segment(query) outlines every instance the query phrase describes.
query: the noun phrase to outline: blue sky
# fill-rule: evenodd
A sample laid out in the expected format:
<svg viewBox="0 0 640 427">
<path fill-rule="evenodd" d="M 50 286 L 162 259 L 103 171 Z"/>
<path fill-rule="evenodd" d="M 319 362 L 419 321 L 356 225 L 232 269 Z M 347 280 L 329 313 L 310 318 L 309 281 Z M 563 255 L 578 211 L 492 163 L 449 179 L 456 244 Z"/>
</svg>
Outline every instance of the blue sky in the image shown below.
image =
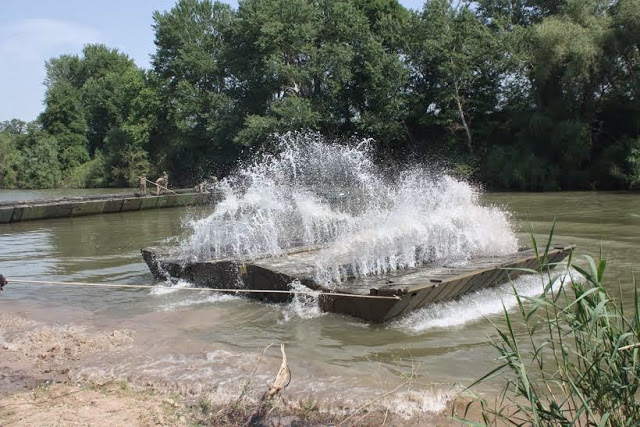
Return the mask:
<svg viewBox="0 0 640 427">
<path fill-rule="evenodd" d="M 167 11 L 175 4 L 175 0 L 120 0 L 98 1 L 76 0 L 0 0 L 0 121 L 16 118 L 27 121 L 33 120 L 43 109 L 42 103 L 44 94 L 45 61 L 52 57 L 67 53 L 79 53 L 85 43 L 101 43 L 117 48 L 132 57 L 138 66 L 149 68 L 151 53 L 156 49 L 153 42 L 152 15 L 154 10 Z M 425 0 L 399 0 L 406 8 L 421 9 Z M 230 4 L 236 8 L 237 0 L 230 0 Z"/>
</svg>

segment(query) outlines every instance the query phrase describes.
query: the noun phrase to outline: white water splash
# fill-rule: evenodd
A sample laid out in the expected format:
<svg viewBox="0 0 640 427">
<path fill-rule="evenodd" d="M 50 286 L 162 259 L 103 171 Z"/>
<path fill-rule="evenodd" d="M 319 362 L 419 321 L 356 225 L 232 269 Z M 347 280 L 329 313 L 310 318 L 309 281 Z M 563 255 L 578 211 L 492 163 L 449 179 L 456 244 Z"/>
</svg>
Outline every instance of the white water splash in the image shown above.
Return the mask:
<svg viewBox="0 0 640 427">
<path fill-rule="evenodd" d="M 461 387 L 451 387 L 447 388 L 431 387 L 429 388 L 399 392 L 392 395 L 383 402 L 391 412 L 399 415 L 406 420 L 408 420 L 417 415 L 428 413 L 440 413 L 447 409 L 448 403 L 460 395 Z"/>
<path fill-rule="evenodd" d="M 212 304 L 216 303 L 223 302 L 240 299 L 241 298 L 233 295 L 207 292 L 203 292 L 197 297 L 193 297 L 178 301 L 173 302 L 159 306 L 160 311 L 170 311 L 185 307 L 189 307 L 194 305 L 207 304 Z"/>
<path fill-rule="evenodd" d="M 194 286 L 188 282 L 181 279 L 174 283 L 168 280 L 161 284 L 162 285 L 155 286 L 149 291 L 151 295 L 157 296 L 164 295 L 172 293 L 177 292 L 182 288 Z"/>
<path fill-rule="evenodd" d="M 544 287 L 548 282 L 542 281 L 540 275 L 525 275 L 519 277 L 512 283 L 506 283 L 498 287 L 485 289 L 466 295 L 458 300 L 435 304 L 413 312 L 389 324 L 390 328 L 398 329 L 414 333 L 422 333 L 429 330 L 457 327 L 482 320 L 488 316 L 503 314 L 503 307 L 509 310 L 517 306 L 517 301 L 513 289 L 513 285 L 521 297 L 533 297 L 542 295 Z M 553 281 L 553 289 L 557 290 L 572 280 L 580 280 L 580 276 L 574 272 L 570 274 L 568 272 L 559 275 L 557 280 Z"/>
<path fill-rule="evenodd" d="M 179 248 L 180 255 L 185 258 L 196 257 L 210 259 L 229 257 L 247 259 L 282 254 L 285 249 L 297 246 L 318 245 L 323 246 L 315 260 L 315 279 L 328 285 L 344 282 L 346 276 L 376 275 L 437 260 L 464 260 L 470 257 L 507 254 L 517 251 L 517 241 L 507 212 L 494 206 L 482 206 L 479 202 L 479 192 L 473 187 L 448 175 L 434 172 L 422 167 L 408 167 L 393 174 L 378 168 L 373 161 L 372 141 L 364 140 L 357 144 L 343 145 L 327 141 L 317 134 L 290 133 L 280 137 L 276 154 L 266 154 L 216 185 L 224 195 L 209 217 L 190 223 L 194 233 Z"/>
<path fill-rule="evenodd" d="M 177 309 L 194 305 L 205 304 L 209 304 L 237 299 L 241 298 L 234 295 L 223 293 L 218 293 L 210 291 L 199 291 L 195 290 L 181 291 L 182 288 L 195 286 L 187 281 L 181 279 L 174 282 L 168 280 L 160 285 L 154 287 L 149 291 L 151 295 L 160 298 L 170 299 L 172 301 L 158 305 L 158 310 L 163 311 L 171 311 Z"/>
<path fill-rule="evenodd" d="M 282 313 L 283 315 L 283 322 L 287 322 L 296 319 L 309 319 L 318 317 L 328 314 L 320 310 L 318 299 L 318 293 L 309 294 L 305 293 L 310 291 L 308 288 L 297 281 L 290 284 L 290 289 L 294 291 L 305 292 L 304 294 L 295 294 L 291 302 L 283 307 Z"/>
</svg>

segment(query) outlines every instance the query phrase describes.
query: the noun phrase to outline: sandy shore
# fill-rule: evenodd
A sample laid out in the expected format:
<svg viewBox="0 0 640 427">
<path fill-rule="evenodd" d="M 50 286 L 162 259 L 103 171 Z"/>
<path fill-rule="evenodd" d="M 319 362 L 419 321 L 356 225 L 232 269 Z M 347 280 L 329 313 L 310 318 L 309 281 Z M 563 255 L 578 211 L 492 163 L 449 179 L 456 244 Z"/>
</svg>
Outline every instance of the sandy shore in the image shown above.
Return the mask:
<svg viewBox="0 0 640 427">
<path fill-rule="evenodd" d="M 418 425 L 461 425 L 450 417 L 452 413 L 461 413 L 465 400 L 459 397 L 447 398 L 443 408 L 428 408 L 418 413 L 407 414 L 393 410 L 403 400 L 420 399 L 420 389 L 414 386 L 409 392 L 405 384 L 357 405 L 326 407 L 308 395 L 303 398 L 286 390 L 264 406 L 260 400 L 269 385 L 252 380 L 256 377 L 237 378 L 235 391 L 198 389 L 194 390 L 184 383 L 181 387 L 166 387 L 141 373 L 132 378 L 120 378 L 106 374 L 98 377 L 85 375 L 86 367 L 102 363 L 104 372 L 112 371 L 108 365 L 130 358 L 136 337 L 134 332 L 126 329 L 94 330 L 89 331 L 74 324 L 52 325 L 30 319 L 20 313 L 0 313 L 0 426 L 124 425 L 134 426 L 169 425 L 235 425 L 248 423 L 262 405 L 262 416 L 257 424 L 268 425 Z M 275 377 L 276 370 L 269 366 L 271 378 Z M 258 369 L 260 355 L 256 355 L 256 369 Z"/>
</svg>

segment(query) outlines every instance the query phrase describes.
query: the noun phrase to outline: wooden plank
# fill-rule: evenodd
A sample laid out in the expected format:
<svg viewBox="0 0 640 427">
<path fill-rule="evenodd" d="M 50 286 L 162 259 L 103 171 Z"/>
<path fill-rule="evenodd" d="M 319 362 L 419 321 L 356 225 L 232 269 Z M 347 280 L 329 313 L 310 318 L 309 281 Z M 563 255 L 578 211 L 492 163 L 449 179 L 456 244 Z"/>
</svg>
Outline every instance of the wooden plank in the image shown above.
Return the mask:
<svg viewBox="0 0 640 427">
<path fill-rule="evenodd" d="M 466 284 L 473 278 L 471 277 L 463 277 L 465 278 L 450 280 L 446 285 L 446 294 L 441 296 L 445 300 L 450 299 L 454 299 L 461 296 L 461 291 Z"/>
<path fill-rule="evenodd" d="M 472 293 L 480 289 L 481 289 L 493 286 L 495 284 L 494 279 L 499 276 L 501 272 L 498 268 L 494 270 L 490 270 L 483 273 L 482 275 L 478 276 L 478 280 L 475 280 L 474 284 L 468 291 L 468 293 Z"/>
<path fill-rule="evenodd" d="M 437 283 L 432 283 L 431 287 L 431 291 L 428 295 L 428 301 L 425 301 L 425 304 L 430 304 L 438 302 L 440 300 L 443 293 L 448 293 L 448 287 L 450 280 L 449 281 Z M 417 290 L 412 290 L 412 292 L 417 292 Z"/>
<path fill-rule="evenodd" d="M 432 303 L 433 297 L 432 299 L 432 294 L 438 289 L 433 287 L 431 288 L 427 288 L 422 292 L 420 293 L 420 297 L 416 303 L 414 309 L 416 308 L 420 308 L 428 305 Z"/>
<path fill-rule="evenodd" d="M 409 303 L 405 309 L 410 311 L 415 309 L 421 307 L 431 304 L 434 298 L 433 294 L 441 292 L 439 287 L 435 287 L 426 288 L 420 291 L 414 292 L 409 295 L 410 299 Z M 446 286 L 445 284 L 441 286 Z"/>
</svg>

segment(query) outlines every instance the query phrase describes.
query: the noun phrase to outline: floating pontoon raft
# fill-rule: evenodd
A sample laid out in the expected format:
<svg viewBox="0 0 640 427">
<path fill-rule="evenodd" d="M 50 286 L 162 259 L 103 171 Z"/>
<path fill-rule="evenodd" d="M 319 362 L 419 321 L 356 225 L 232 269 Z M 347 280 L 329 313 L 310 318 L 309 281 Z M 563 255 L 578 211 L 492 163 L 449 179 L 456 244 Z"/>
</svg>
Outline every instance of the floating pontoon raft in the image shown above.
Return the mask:
<svg viewBox="0 0 640 427">
<path fill-rule="evenodd" d="M 516 277 L 523 273 L 522 269 L 540 270 L 541 266 L 532 248 L 505 256 L 478 258 L 462 264 L 429 264 L 419 267 L 400 270 L 380 276 L 372 276 L 350 279 L 332 289 L 313 280 L 314 259 L 321 247 L 293 248 L 284 254 L 245 261 L 234 259 L 222 259 L 199 261 L 187 261 L 170 257 L 170 250 L 161 248 L 142 248 L 143 258 L 156 278 L 163 280 L 170 278 L 182 279 L 198 286 L 230 289 L 239 288 L 261 290 L 290 290 L 293 282 L 298 282 L 319 293 L 320 308 L 324 311 L 354 316 L 372 322 L 384 322 L 427 305 L 455 299 L 480 289 L 496 286 Z M 552 266 L 561 261 L 571 253 L 575 245 L 551 247 L 542 263 Z M 291 295 L 265 292 L 251 295 L 264 300 L 274 302 L 284 302 L 291 299 Z M 540 249 L 541 258 L 544 251 Z"/>
</svg>

